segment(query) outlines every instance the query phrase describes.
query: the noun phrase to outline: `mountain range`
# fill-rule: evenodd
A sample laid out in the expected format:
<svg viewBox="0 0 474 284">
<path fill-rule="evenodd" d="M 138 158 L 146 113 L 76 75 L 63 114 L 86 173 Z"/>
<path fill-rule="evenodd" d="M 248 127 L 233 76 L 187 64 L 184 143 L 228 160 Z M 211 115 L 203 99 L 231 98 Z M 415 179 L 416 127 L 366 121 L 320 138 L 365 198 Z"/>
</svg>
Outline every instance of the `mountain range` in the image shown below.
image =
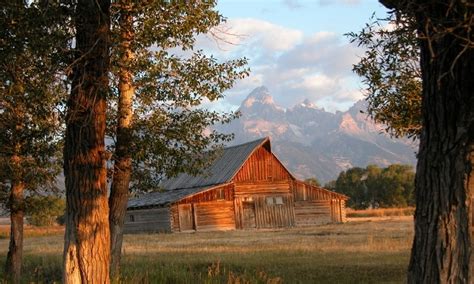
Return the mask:
<svg viewBox="0 0 474 284">
<path fill-rule="evenodd" d="M 332 113 L 316 106 L 307 100 L 290 108 L 285 108 L 275 103 L 268 89 L 262 86 L 254 89 L 242 103 L 239 109 L 241 117 L 229 124 L 219 128 L 220 131 L 231 132 L 236 134 L 232 144 L 237 144 L 267 136 L 271 137 L 273 151 L 288 169 L 298 178 L 303 178 L 315 177 L 323 183 L 337 178 L 340 172 L 356 166 L 365 167 L 370 164 L 385 166 L 396 163 L 415 165 L 416 161 L 415 153 L 418 147 L 416 142 L 410 139 L 398 139 L 392 138 L 384 132 L 385 126 L 374 122 L 365 113 L 367 106 L 365 101 L 356 102 L 348 111 Z"/>
</svg>

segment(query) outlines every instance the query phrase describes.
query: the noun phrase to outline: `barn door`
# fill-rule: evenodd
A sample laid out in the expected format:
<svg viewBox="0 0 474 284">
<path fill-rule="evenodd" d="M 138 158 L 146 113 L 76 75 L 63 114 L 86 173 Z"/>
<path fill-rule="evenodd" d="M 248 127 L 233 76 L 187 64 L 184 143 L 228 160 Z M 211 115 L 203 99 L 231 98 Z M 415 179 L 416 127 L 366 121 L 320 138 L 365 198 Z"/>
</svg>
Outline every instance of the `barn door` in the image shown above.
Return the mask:
<svg viewBox="0 0 474 284">
<path fill-rule="evenodd" d="M 245 200 L 242 204 L 243 208 L 242 225 L 243 229 L 256 228 L 255 211 L 255 206 L 254 202 L 245 202 Z"/>
<path fill-rule="evenodd" d="M 178 205 L 178 213 L 179 217 L 180 231 L 185 231 L 192 230 L 194 229 L 193 222 L 194 218 L 193 217 L 192 205 L 190 204 L 180 204 L 182 205 Z"/>
</svg>

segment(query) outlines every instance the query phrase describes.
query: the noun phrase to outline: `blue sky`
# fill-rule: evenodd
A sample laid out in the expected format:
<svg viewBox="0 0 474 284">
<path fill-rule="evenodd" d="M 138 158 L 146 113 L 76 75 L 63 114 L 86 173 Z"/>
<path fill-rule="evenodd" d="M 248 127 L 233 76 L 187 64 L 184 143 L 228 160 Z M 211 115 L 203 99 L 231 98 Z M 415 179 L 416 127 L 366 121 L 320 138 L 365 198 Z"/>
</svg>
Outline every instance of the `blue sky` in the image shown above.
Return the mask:
<svg viewBox="0 0 474 284">
<path fill-rule="evenodd" d="M 214 31 L 220 40 L 207 36 L 199 37 L 198 46 L 221 60 L 231 59 L 246 56 L 249 60 L 251 73 L 249 77 L 237 83 L 235 87 L 226 93 L 226 98 L 210 107 L 226 110 L 236 109 L 253 88 L 263 85 L 267 87 L 277 103 L 285 107 L 290 107 L 307 99 L 329 111 L 345 110 L 357 100 L 363 98 L 361 80 L 351 72 L 351 68 L 363 51 L 350 43 L 343 34 L 352 31 L 359 31 L 375 12 L 378 17 L 384 17 L 387 11 L 375 0 L 261 0 L 220 0 L 217 9 L 228 19 L 227 23 Z"/>
</svg>

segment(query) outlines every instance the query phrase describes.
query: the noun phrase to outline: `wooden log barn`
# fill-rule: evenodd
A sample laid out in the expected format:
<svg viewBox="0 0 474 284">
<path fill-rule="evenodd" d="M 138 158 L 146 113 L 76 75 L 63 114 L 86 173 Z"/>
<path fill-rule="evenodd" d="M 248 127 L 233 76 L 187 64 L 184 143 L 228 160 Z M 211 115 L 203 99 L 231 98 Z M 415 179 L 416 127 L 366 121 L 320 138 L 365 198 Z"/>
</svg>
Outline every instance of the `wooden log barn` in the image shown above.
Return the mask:
<svg viewBox="0 0 474 284">
<path fill-rule="evenodd" d="M 163 183 L 164 192 L 154 192 L 129 200 L 125 223 L 125 232 L 171 232 L 273 228 L 277 228 L 314 225 L 346 221 L 345 202 L 349 197 L 298 180 L 288 171 L 272 152 L 269 137 L 224 149 L 222 155 L 200 176 L 182 174 Z"/>
</svg>

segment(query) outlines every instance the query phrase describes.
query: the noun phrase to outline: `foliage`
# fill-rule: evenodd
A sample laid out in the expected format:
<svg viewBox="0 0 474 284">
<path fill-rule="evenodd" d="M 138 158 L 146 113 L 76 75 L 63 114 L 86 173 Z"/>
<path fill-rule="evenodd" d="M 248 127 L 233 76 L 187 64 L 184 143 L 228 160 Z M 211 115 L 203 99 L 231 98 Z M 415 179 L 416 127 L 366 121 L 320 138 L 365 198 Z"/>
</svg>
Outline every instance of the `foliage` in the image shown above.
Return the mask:
<svg viewBox="0 0 474 284">
<path fill-rule="evenodd" d="M 377 208 L 414 206 L 414 178 L 415 174 L 412 167 L 408 165 L 399 165 L 395 164 L 383 169 L 371 164 L 366 169 L 355 167 L 341 173 L 335 182 L 334 190 L 349 196 L 348 206 L 356 209 Z"/>
<path fill-rule="evenodd" d="M 210 129 L 213 124 L 226 123 L 236 117 L 236 113 L 222 113 L 202 107 L 203 103 L 212 102 L 223 98 L 223 92 L 232 87 L 235 81 L 247 76 L 246 59 L 240 59 L 221 62 L 199 50 L 194 50 L 196 35 L 209 32 L 225 19 L 214 8 L 217 2 L 213 1 L 182 2 L 178 1 L 165 2 L 161 1 L 150 1 L 146 3 L 135 3 L 130 6 L 115 5 L 113 11 L 115 21 L 112 26 L 116 49 L 112 50 L 112 83 L 111 105 L 116 107 L 119 94 L 118 80 L 119 72 L 124 69 L 119 58 L 123 51 L 119 47 L 120 40 L 119 15 L 126 10 L 134 15 L 134 39 L 130 48 L 134 56 L 132 64 L 125 67 L 133 74 L 135 91 L 135 97 L 133 101 L 133 126 L 132 141 L 133 177 L 132 188 L 136 190 L 148 190 L 158 188 L 158 184 L 164 176 L 172 176 L 182 172 L 197 174 L 211 161 L 223 144 L 231 139 L 232 135 L 224 134 Z M 115 137 L 116 119 L 109 119 L 109 136 Z M 119 115 L 114 108 L 110 118 Z"/>
<path fill-rule="evenodd" d="M 66 206 L 65 199 L 52 195 L 46 196 L 33 196 L 26 198 L 26 209 L 27 219 L 30 224 L 36 226 L 50 226 L 58 223 L 58 219 L 64 215 Z"/>
<path fill-rule="evenodd" d="M 5 2 L 0 11 L 0 123 L 0 179 L 3 189 L 7 189 L 13 180 L 20 181 L 30 190 L 35 190 L 39 188 L 52 188 L 54 180 L 60 169 L 60 153 L 62 125 L 60 120 L 62 115 L 60 111 L 66 90 L 58 70 L 65 67 L 61 57 L 63 49 L 67 44 L 68 35 L 59 23 L 65 19 L 56 15 L 60 7 L 52 3 L 46 7 L 42 7 L 36 2 L 27 5 L 17 1 Z"/>
<path fill-rule="evenodd" d="M 353 71 L 362 77 L 362 81 L 366 87 L 368 106 L 367 112 L 375 121 L 385 124 L 387 132 L 397 137 L 406 136 L 413 137 L 419 135 L 421 130 L 421 75 L 419 63 L 419 49 L 417 45 L 417 37 L 414 20 L 410 17 L 398 15 L 397 20 L 393 13 L 386 19 L 372 19 L 359 33 L 351 32 L 347 34 L 351 41 L 366 49 L 359 62 L 353 66 Z"/>
<path fill-rule="evenodd" d="M 304 180 L 307 183 L 314 186 L 321 186 L 320 182 L 319 181 L 316 177 L 311 177 L 313 178 L 308 178 Z"/>
</svg>

